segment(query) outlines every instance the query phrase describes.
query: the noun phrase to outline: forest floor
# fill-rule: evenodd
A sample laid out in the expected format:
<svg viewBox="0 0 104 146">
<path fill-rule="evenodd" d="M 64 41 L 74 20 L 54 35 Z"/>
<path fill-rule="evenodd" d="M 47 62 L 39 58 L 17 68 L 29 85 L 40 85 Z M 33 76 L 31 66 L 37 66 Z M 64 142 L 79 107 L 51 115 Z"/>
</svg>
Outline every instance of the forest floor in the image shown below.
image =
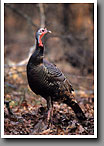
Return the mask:
<svg viewBox="0 0 104 146">
<path fill-rule="evenodd" d="M 76 118 L 76 116 L 71 108 L 64 104 L 59 104 L 55 101 L 53 108 L 53 115 L 52 122 L 51 126 L 47 121 L 47 112 L 46 103 L 45 99 L 41 97 L 36 95 L 31 91 L 29 87 L 26 79 L 26 75 L 25 66 L 19 67 L 6 67 L 5 70 L 5 98 L 4 111 L 4 115 L 5 135 L 93 135 L 94 133 L 94 103 L 93 82 L 93 78 L 92 76 L 88 76 L 85 78 L 78 76 L 76 79 L 75 76 L 72 76 L 71 79 L 73 82 L 74 87 L 75 91 L 73 94 L 74 94 L 80 106 L 84 112 L 87 118 L 87 120 L 82 123 Z"/>
</svg>

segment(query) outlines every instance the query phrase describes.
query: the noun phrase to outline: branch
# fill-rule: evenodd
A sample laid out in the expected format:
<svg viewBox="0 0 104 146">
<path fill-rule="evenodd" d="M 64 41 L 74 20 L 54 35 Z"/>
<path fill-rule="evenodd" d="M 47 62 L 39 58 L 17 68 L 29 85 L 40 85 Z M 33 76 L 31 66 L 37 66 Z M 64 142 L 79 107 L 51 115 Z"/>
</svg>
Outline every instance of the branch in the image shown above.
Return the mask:
<svg viewBox="0 0 104 146">
<path fill-rule="evenodd" d="M 65 73 L 64 73 L 68 78 L 69 76 L 74 78 L 88 80 L 93 80 L 93 77 L 83 76 L 76 75 Z M 20 64 L 22 65 L 18 64 L 14 64 L 16 65 L 6 65 L 5 68 L 10 68 L 15 67 L 26 66 L 26 64 Z M 27 71 L 25 70 L 24 70 L 22 71 L 8 72 L 7 76 L 8 75 L 9 76 L 10 75 L 22 73 Z"/>
<path fill-rule="evenodd" d="M 30 17 L 22 12 L 22 11 L 14 7 L 10 4 L 7 4 L 6 2 L 5 6 L 6 6 L 11 9 L 11 10 L 25 19 L 26 19 L 27 22 L 33 26 L 38 28 L 39 27 L 36 23 L 35 25 L 34 23 Z M 40 25 L 41 27 L 45 27 L 45 17 L 44 8 L 42 3 L 39 3 L 40 15 L 40 19 L 41 23 L 40 21 L 41 24 Z M 52 37 L 57 37 L 63 39 L 70 39 L 68 40 L 73 41 L 73 38 L 75 40 L 72 35 L 59 35 L 55 34 L 57 35 L 54 34 L 53 36 L 53 34 L 49 36 L 49 38 Z"/>
<path fill-rule="evenodd" d="M 22 12 L 22 11 L 14 7 L 10 4 L 7 4 L 6 2 L 5 6 L 6 6 L 12 10 L 14 12 L 25 19 L 26 19 L 26 21 L 34 27 L 37 27 L 38 29 L 39 26 L 35 24 L 34 23 L 30 17 Z M 45 27 L 45 19 L 44 8 L 42 3 L 39 4 L 40 14 L 40 22 L 41 20 L 40 25 L 41 27 Z M 76 40 L 71 36 L 73 35 L 59 35 L 55 34 L 57 35 L 53 34 L 49 36 L 49 38 L 52 37 L 57 37 L 63 39 L 70 39 L 68 40 L 73 41 L 73 39 Z"/>
<path fill-rule="evenodd" d="M 23 11 L 19 10 L 11 5 L 12 4 L 7 4 L 6 2 L 5 6 L 6 6 L 12 10 L 12 11 L 21 16 L 30 24 L 35 27 L 38 27 L 38 25 L 34 24 L 34 23 L 30 17 L 22 12 Z"/>
<path fill-rule="evenodd" d="M 27 58 L 23 60 L 16 64 L 13 64 L 9 65 L 5 64 L 4 67 L 7 68 L 17 67 L 26 66 L 27 63 L 30 57 L 35 49 L 35 46 L 32 46 L 29 50 L 29 52 Z"/>
<path fill-rule="evenodd" d="M 45 26 L 45 20 L 44 7 L 42 3 L 39 3 L 40 15 L 40 26 L 44 28 Z"/>
</svg>

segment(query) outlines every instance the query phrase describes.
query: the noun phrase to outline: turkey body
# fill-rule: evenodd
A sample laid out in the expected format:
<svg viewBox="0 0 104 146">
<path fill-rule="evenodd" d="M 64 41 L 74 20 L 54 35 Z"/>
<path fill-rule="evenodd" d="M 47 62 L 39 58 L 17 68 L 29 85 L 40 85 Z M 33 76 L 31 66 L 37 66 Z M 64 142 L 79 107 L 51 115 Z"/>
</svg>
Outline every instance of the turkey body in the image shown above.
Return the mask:
<svg viewBox="0 0 104 146">
<path fill-rule="evenodd" d="M 28 83 L 31 89 L 35 94 L 40 95 L 47 100 L 47 106 L 49 110 L 51 108 L 54 101 L 62 102 L 66 104 L 71 107 L 74 111 L 76 115 L 79 120 L 85 120 L 86 118 L 82 110 L 75 99 L 73 98 L 72 91 L 74 91 L 71 84 L 70 83 L 66 78 L 62 72 L 53 64 L 45 60 L 43 54 L 44 56 L 44 46 L 42 43 L 41 39 L 44 35 L 44 34 L 48 32 L 47 29 L 42 29 L 44 28 L 40 29 L 36 35 L 36 48 L 34 52 L 31 56 L 28 62 L 27 67 L 27 75 Z"/>
<path fill-rule="evenodd" d="M 47 61 L 41 56 L 39 57 L 41 58 L 40 61 L 37 59 L 37 55 L 35 54 L 39 53 L 40 55 L 39 49 L 45 49 L 43 48 L 38 48 L 38 52 L 37 49 L 31 57 L 28 63 L 27 68 L 27 73 L 28 81 L 29 85 L 33 92 L 40 95 L 46 99 L 47 101 L 47 97 L 51 96 L 51 99 L 54 101 L 56 101 L 60 99 L 60 93 L 64 92 L 65 91 L 69 91 L 69 92 L 73 91 L 71 84 L 69 84 L 66 78 L 62 72 L 53 64 Z M 36 63 L 37 61 L 37 65 Z"/>
</svg>

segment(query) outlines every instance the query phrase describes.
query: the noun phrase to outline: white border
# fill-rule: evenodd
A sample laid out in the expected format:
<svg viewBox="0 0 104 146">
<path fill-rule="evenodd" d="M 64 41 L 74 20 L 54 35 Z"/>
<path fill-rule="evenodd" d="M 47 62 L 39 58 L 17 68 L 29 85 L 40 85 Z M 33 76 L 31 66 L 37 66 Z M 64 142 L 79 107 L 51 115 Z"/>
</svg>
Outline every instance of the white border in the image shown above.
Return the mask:
<svg viewBox="0 0 104 146">
<path fill-rule="evenodd" d="M 54 0 L 51 2 L 50 3 L 94 3 L 94 135 L 4 135 L 4 3 L 49 3 L 49 1 L 50 0 L 1 0 L 1 138 L 97 138 L 97 0 L 63 0 Z"/>
</svg>

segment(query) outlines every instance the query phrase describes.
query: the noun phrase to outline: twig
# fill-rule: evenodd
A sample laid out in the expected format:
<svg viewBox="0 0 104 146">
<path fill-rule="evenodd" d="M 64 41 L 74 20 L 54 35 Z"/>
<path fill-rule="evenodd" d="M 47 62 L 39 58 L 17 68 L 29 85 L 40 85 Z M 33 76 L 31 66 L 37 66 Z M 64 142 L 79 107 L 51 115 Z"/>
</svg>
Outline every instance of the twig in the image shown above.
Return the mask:
<svg viewBox="0 0 104 146">
<path fill-rule="evenodd" d="M 17 86 L 14 85 L 10 83 L 6 82 L 5 81 L 5 85 L 11 88 L 16 89 L 17 89 Z"/>
<path fill-rule="evenodd" d="M 50 132 L 51 132 L 53 131 L 49 128 L 50 129 L 47 129 L 39 133 L 40 135 L 47 134 Z"/>
<path fill-rule="evenodd" d="M 85 76 L 76 75 L 65 73 L 63 73 L 67 76 L 70 76 L 74 78 L 84 79 L 93 80 L 93 77 Z"/>
<path fill-rule="evenodd" d="M 89 133 L 85 126 L 85 124 L 83 122 L 79 121 L 80 122 L 75 124 L 78 126 L 81 125 L 83 128 L 85 133 L 88 134 Z"/>
<path fill-rule="evenodd" d="M 88 94 L 94 94 L 94 90 L 74 90 L 75 92 L 75 94 L 81 94 L 79 95 L 84 94 L 90 95 Z"/>
<path fill-rule="evenodd" d="M 4 68 L 8 68 L 19 67 L 26 66 L 26 64 L 12 64 L 10 65 L 6 64 L 5 63 Z"/>
<path fill-rule="evenodd" d="M 8 113 L 11 115 L 13 115 L 12 111 L 11 111 L 9 103 L 11 102 L 9 101 L 4 101 L 4 105 L 5 103 L 8 110 Z"/>
<path fill-rule="evenodd" d="M 18 74 L 26 72 L 26 70 L 24 70 L 22 71 L 10 72 L 6 75 L 8 76 L 13 75 L 15 74 Z"/>
</svg>

